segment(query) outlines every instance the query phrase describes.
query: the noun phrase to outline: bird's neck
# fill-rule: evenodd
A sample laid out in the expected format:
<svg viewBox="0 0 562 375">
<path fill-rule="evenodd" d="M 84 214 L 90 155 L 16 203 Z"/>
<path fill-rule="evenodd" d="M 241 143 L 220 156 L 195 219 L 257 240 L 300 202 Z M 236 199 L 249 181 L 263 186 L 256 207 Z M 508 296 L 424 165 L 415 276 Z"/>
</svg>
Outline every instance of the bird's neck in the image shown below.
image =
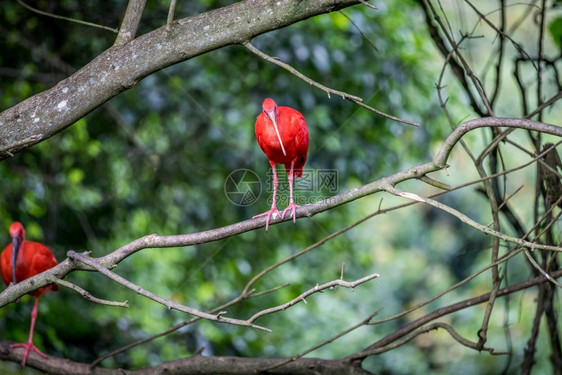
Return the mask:
<svg viewBox="0 0 562 375">
<path fill-rule="evenodd" d="M 25 256 L 26 246 L 26 241 L 24 240 L 22 240 L 18 253 L 16 261 L 16 267 L 17 269 L 22 267 L 24 265 L 26 257 Z"/>
</svg>

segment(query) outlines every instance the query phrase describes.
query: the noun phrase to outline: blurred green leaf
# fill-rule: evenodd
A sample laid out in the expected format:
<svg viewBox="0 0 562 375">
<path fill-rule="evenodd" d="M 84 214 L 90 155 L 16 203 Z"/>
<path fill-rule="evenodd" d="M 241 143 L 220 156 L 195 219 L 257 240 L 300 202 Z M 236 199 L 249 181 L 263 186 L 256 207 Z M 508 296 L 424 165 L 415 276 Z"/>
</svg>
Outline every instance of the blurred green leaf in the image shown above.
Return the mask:
<svg viewBox="0 0 562 375">
<path fill-rule="evenodd" d="M 559 18 L 556 18 L 550 23 L 548 27 L 550 32 L 551 37 L 558 47 L 562 49 L 562 17 L 557 17 Z"/>
</svg>

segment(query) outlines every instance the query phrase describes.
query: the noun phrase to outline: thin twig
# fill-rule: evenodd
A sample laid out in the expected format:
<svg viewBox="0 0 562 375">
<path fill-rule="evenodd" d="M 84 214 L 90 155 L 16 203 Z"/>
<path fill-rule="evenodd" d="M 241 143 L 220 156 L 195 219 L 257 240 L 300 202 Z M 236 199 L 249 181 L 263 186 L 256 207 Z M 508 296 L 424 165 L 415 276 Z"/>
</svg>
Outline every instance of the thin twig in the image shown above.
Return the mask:
<svg viewBox="0 0 562 375">
<path fill-rule="evenodd" d="M 395 121 L 414 126 L 419 126 L 419 124 L 411 121 L 401 119 L 378 110 L 364 103 L 362 98 L 351 95 L 345 92 L 332 89 L 325 86 L 309 78 L 288 64 L 287 64 L 264 53 L 249 42 L 242 44 L 253 53 L 267 61 L 268 61 L 283 68 L 299 78 L 313 86 L 325 91 L 329 98 L 331 94 L 339 96 L 373 112 L 387 118 L 391 119 Z"/>
<path fill-rule="evenodd" d="M 551 97 L 551 98 L 544 102 L 533 111 L 524 117 L 528 118 L 531 118 L 542 111 L 545 108 L 551 105 L 561 98 L 562 98 L 562 91 L 559 91 L 559 92 Z"/>
<path fill-rule="evenodd" d="M 119 31 L 118 35 L 115 41 L 114 45 L 117 46 L 123 45 L 131 41 L 135 38 L 141 19 L 144 8 L 145 8 L 146 0 L 129 0 Z"/>
<path fill-rule="evenodd" d="M 440 181 L 438 181 L 426 175 L 423 176 L 419 178 L 419 179 L 427 184 L 438 188 L 444 190 L 451 190 L 451 186 L 447 184 Z"/>
<path fill-rule="evenodd" d="M 355 28 L 361 35 L 363 39 L 367 41 L 372 48 L 376 51 L 378 51 L 375 45 L 367 36 L 361 29 L 353 20 L 353 19 L 346 14 L 343 10 L 340 10 L 339 13 L 343 15 Z"/>
<path fill-rule="evenodd" d="M 452 304 L 435 310 L 407 324 L 401 328 L 393 332 L 360 352 L 349 355 L 345 358 L 350 361 L 357 360 L 361 360 L 371 355 L 377 354 L 384 351 L 392 343 L 407 335 L 414 330 L 433 320 L 466 308 L 480 304 L 488 301 L 490 297 L 490 293 L 486 293 L 481 295 Z M 497 294 L 498 297 L 504 296 L 548 281 L 541 275 L 531 279 L 500 289 Z M 552 272 L 552 277 L 558 278 L 562 277 L 562 268 Z"/>
<path fill-rule="evenodd" d="M 542 0 L 540 11 L 539 37 L 538 44 L 537 74 L 537 107 L 540 107 L 542 104 L 542 85 L 543 81 L 542 72 L 542 62 L 544 43 L 544 28 L 545 22 L 546 4 L 546 0 Z M 542 121 L 543 117 L 542 116 L 543 112 L 539 110 L 538 116 L 538 120 Z"/>
<path fill-rule="evenodd" d="M 440 25 L 442 31 L 450 45 L 453 46 L 453 50 L 460 63 L 458 67 L 462 69 L 462 73 L 466 74 L 471 80 L 483 103 L 486 108 L 488 116 L 493 116 L 493 111 L 491 107 L 488 99 L 485 92 L 484 88 L 479 80 L 474 74 L 470 66 L 466 60 L 456 47 L 456 43 L 452 35 L 448 32 L 439 15 L 435 9 L 431 1 L 427 0 L 427 5 L 431 11 L 433 15 L 434 20 Z M 468 85 L 465 85 L 466 89 L 468 90 Z M 435 35 L 436 38 L 439 35 Z M 475 100 L 473 104 L 476 104 Z M 476 107 L 475 110 L 479 110 Z M 463 83 L 467 81 L 465 80 Z"/>
<path fill-rule="evenodd" d="M 167 335 L 176 331 L 181 328 L 199 321 L 202 318 L 194 317 L 190 319 L 177 324 L 165 330 L 153 335 L 136 341 L 123 346 L 112 351 L 104 354 L 92 362 L 89 366 L 90 369 L 94 369 L 100 363 L 104 360 L 126 351 L 138 346 Z M 259 293 L 254 293 L 253 289 L 246 294 L 242 294 L 239 296 L 224 304 L 214 308 L 208 311 L 209 313 L 213 313 L 224 310 L 225 308 L 230 307 L 243 300 L 256 297 L 270 293 L 290 285 L 291 284 L 284 284 Z"/>
<path fill-rule="evenodd" d="M 457 332 L 454 329 L 451 325 L 441 322 L 437 322 L 432 324 L 425 328 L 427 331 L 431 330 L 441 328 L 446 330 L 451 336 L 454 339 L 462 345 L 472 349 L 479 350 L 483 350 L 487 351 L 492 354 L 497 355 L 504 355 L 508 353 L 504 352 L 497 352 L 492 348 L 481 347 L 478 343 L 473 342 L 463 337 Z"/>
<path fill-rule="evenodd" d="M 82 295 L 86 299 L 96 303 L 101 304 L 112 306 L 123 307 L 128 308 L 129 306 L 128 301 L 120 302 L 101 299 L 93 296 L 87 291 L 77 285 L 61 279 L 52 278 L 52 282 L 64 287 L 66 287 L 75 291 Z"/>
<path fill-rule="evenodd" d="M 480 231 L 498 238 L 505 241 L 515 243 L 521 246 L 532 250 L 536 249 L 553 251 L 558 252 L 562 252 L 562 248 L 557 246 L 547 245 L 531 242 L 493 230 L 475 221 L 459 211 L 447 205 L 441 203 L 429 198 L 424 198 L 416 194 L 402 191 L 391 186 L 386 186 L 385 190 L 394 195 L 395 195 L 425 203 L 448 213 L 456 217 L 463 222 Z"/>
<path fill-rule="evenodd" d="M 166 27 L 166 31 L 170 32 L 169 31 L 171 30 L 173 21 L 174 21 L 174 17 L 176 5 L 177 0 L 171 0 L 171 1 L 168 13 Z"/>
<path fill-rule="evenodd" d="M 75 252 L 71 250 L 67 252 L 67 256 L 71 259 L 82 263 L 91 267 L 102 274 L 120 284 L 148 298 L 165 306 L 169 309 L 173 309 L 187 313 L 194 316 L 213 321 L 228 323 L 234 325 L 247 326 L 270 332 L 270 329 L 260 326 L 254 324 L 250 321 L 228 318 L 223 316 L 225 312 L 220 312 L 217 314 L 210 314 L 198 310 L 160 297 L 127 280 L 104 267 L 92 258 Z"/>
<path fill-rule="evenodd" d="M 274 307 L 263 310 L 255 314 L 247 321 L 252 322 L 263 316 L 287 309 L 302 301 L 306 303 L 306 298 L 311 295 L 318 292 L 328 289 L 334 288 L 336 286 L 341 286 L 347 288 L 353 289 L 358 286 L 380 276 L 376 273 L 372 274 L 364 277 L 355 281 L 351 282 L 347 282 L 343 280 L 339 279 L 331 281 L 321 285 L 317 285 L 313 288 L 308 290 L 292 300 L 284 304 Z"/>
<path fill-rule="evenodd" d="M 277 364 L 273 366 L 263 369 L 262 372 L 266 373 L 271 370 L 276 368 L 281 367 L 288 363 L 293 362 L 314 351 L 333 342 L 342 337 L 359 328 L 364 326 L 369 325 L 372 320 L 383 308 L 377 310 L 371 314 L 366 318 L 357 324 L 320 343 L 308 349 L 293 357 L 289 358 L 284 361 Z"/>
<path fill-rule="evenodd" d="M 561 288 L 562 288 L 562 284 L 557 281 L 552 277 L 544 270 L 542 268 L 534 259 L 529 253 L 529 251 L 525 249 L 524 253 L 529 261 L 548 281 Z"/>
<path fill-rule="evenodd" d="M 375 10 L 376 10 L 380 9 L 374 5 L 370 4 L 365 0 L 358 0 L 359 2 L 368 7 Z"/>
<path fill-rule="evenodd" d="M 58 15 L 43 11 L 32 7 L 25 3 L 21 0 L 16 0 L 20 5 L 33 12 L 46 16 L 57 19 L 59 19 L 84 25 L 92 27 L 107 30 L 118 34 L 118 29 L 85 21 L 63 16 Z"/>
</svg>

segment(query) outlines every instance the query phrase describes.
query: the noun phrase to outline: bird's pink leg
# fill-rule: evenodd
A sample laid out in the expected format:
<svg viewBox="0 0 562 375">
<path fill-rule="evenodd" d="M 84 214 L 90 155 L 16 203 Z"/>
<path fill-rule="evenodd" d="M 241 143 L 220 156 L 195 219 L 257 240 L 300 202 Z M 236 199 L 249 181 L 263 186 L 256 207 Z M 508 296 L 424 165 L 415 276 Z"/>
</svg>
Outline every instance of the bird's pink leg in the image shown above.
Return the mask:
<svg viewBox="0 0 562 375">
<path fill-rule="evenodd" d="M 293 210 L 293 222 L 296 222 L 296 208 L 301 206 L 295 204 L 294 202 L 293 193 L 293 182 L 294 170 L 294 166 L 296 159 L 291 162 L 291 166 L 290 171 L 288 177 L 289 186 L 290 190 L 290 198 L 289 205 L 286 207 L 281 215 L 282 218 L 284 218 L 285 213 L 291 209 Z"/>
<path fill-rule="evenodd" d="M 273 197 L 271 209 L 261 214 L 255 216 L 252 218 L 259 218 L 257 217 L 267 216 L 266 223 L 266 231 L 268 231 L 268 228 L 269 224 L 272 214 L 276 214 L 276 216 L 282 216 L 278 210 L 276 206 L 276 197 L 278 185 L 278 180 L 277 176 L 275 163 L 270 161 L 273 173 Z"/>
<path fill-rule="evenodd" d="M 13 348 L 24 347 L 25 351 L 24 356 L 22 361 L 22 365 L 25 366 L 30 351 L 33 351 L 46 358 L 48 357 L 38 349 L 32 342 L 35 323 L 37 317 L 37 313 L 39 296 L 35 296 L 35 301 L 33 309 L 31 315 L 31 324 L 28 342 L 26 344 L 20 343 L 10 345 Z"/>
</svg>

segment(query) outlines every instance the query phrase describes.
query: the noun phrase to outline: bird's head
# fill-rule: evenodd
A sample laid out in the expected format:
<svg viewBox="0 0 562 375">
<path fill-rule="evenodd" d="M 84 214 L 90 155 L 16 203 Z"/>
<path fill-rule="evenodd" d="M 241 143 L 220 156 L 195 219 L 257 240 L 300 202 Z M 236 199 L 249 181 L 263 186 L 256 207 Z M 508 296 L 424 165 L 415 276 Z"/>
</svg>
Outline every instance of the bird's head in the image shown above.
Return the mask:
<svg viewBox="0 0 562 375">
<path fill-rule="evenodd" d="M 278 109 L 277 105 L 274 100 L 270 98 L 266 98 L 262 104 L 263 113 L 268 117 L 273 124 L 276 133 L 282 149 L 284 156 L 286 153 L 280 134 L 278 127 Z"/>
<path fill-rule="evenodd" d="M 19 251 L 22 243 L 23 243 L 25 236 L 25 230 L 23 226 L 20 222 L 13 222 L 10 227 L 9 231 L 12 238 L 12 262 L 13 280 L 13 284 L 17 284 L 16 275 L 16 263 Z"/>
<path fill-rule="evenodd" d="M 262 106 L 263 112 L 270 118 L 277 114 L 277 105 L 274 100 L 270 98 L 267 98 L 263 101 Z"/>
</svg>

